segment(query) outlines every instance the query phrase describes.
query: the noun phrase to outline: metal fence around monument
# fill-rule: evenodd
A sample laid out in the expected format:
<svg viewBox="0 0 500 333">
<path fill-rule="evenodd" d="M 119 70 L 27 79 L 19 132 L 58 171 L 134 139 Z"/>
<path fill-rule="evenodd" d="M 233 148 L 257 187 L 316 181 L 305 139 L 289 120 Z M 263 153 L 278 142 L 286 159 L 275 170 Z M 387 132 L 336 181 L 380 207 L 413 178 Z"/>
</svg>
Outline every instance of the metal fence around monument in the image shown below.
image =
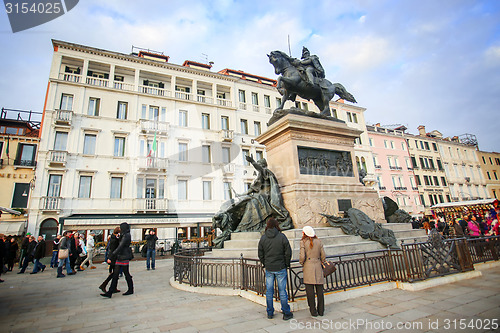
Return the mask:
<svg viewBox="0 0 500 333">
<path fill-rule="evenodd" d="M 324 291 L 328 293 L 348 290 L 353 288 L 391 281 L 412 282 L 473 270 L 474 264 L 499 259 L 500 249 L 500 235 L 491 237 L 446 239 L 434 243 L 430 241 L 401 244 L 401 248 L 396 250 L 391 249 L 331 256 L 327 256 L 328 260 L 335 262 L 337 267 L 336 271 L 325 279 Z M 259 260 L 241 257 L 237 258 L 219 258 L 202 256 L 208 249 L 190 249 L 181 251 L 174 256 L 174 281 L 196 287 L 224 287 L 252 291 L 260 295 L 265 295 L 265 272 Z M 305 297 L 302 266 L 295 259 L 288 270 L 288 293 L 290 301 L 300 298 Z M 275 284 L 275 299 L 280 298 Z"/>
</svg>

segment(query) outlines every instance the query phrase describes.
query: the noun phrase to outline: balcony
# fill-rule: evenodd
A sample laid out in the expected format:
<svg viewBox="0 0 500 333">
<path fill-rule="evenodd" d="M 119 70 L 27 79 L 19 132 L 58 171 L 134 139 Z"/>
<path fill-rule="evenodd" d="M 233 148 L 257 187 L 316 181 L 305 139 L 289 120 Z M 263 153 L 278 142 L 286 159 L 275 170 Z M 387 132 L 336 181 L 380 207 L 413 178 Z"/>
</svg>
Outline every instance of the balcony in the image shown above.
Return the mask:
<svg viewBox="0 0 500 333">
<path fill-rule="evenodd" d="M 217 105 L 222 106 L 228 107 L 232 107 L 232 102 L 229 100 L 217 98 Z"/>
<path fill-rule="evenodd" d="M 68 152 L 66 151 L 59 151 L 53 150 L 48 152 L 50 153 L 49 164 L 51 166 L 62 166 L 64 167 L 66 165 Z"/>
<path fill-rule="evenodd" d="M 115 81 L 114 83 L 113 81 L 113 88 L 115 89 L 129 91 L 134 91 L 135 89 L 135 88 L 134 84 L 127 83 Z"/>
<path fill-rule="evenodd" d="M 406 168 L 410 171 L 414 170 L 413 169 L 413 167 L 406 166 L 408 167 Z"/>
<path fill-rule="evenodd" d="M 260 109 L 258 105 L 252 105 L 252 111 L 257 112 L 259 112 Z"/>
<path fill-rule="evenodd" d="M 141 85 L 139 87 L 139 92 L 146 94 L 155 95 L 160 96 L 171 97 L 171 91 L 167 90 L 168 89 L 154 87 Z"/>
<path fill-rule="evenodd" d="M 37 162 L 33 160 L 29 160 L 15 159 L 14 162 L 14 166 L 32 167 L 36 167 L 36 164 Z"/>
<path fill-rule="evenodd" d="M 80 83 L 82 82 L 82 76 L 77 74 L 65 73 L 60 73 L 59 75 L 59 79 L 69 82 Z"/>
<path fill-rule="evenodd" d="M 220 135 L 221 141 L 226 142 L 232 142 L 234 137 L 234 131 L 232 130 L 224 130 L 224 129 L 220 131 Z"/>
<path fill-rule="evenodd" d="M 407 189 L 407 187 L 395 187 L 393 188 L 397 191 L 406 191 Z"/>
<path fill-rule="evenodd" d="M 73 112 L 69 110 L 57 110 L 56 113 L 55 120 L 55 124 L 66 125 L 71 125 L 72 118 Z"/>
<path fill-rule="evenodd" d="M 229 163 L 224 165 L 223 166 L 223 173 L 234 173 L 235 169 L 235 164 L 233 163 Z"/>
<path fill-rule="evenodd" d="M 412 190 L 417 191 L 418 191 L 418 187 L 412 187 Z"/>
<path fill-rule="evenodd" d="M 107 79 L 95 77 L 87 77 L 86 79 L 86 83 L 90 85 L 102 87 L 108 87 L 109 85 L 109 80 Z"/>
<path fill-rule="evenodd" d="M 60 209 L 61 197 L 41 197 L 40 205 L 40 209 L 43 211 L 59 211 Z"/>
<path fill-rule="evenodd" d="M 247 110 L 247 104 L 242 102 L 239 102 L 239 107 L 237 107 L 241 110 Z"/>
<path fill-rule="evenodd" d="M 193 99 L 193 95 L 190 93 L 179 91 L 175 91 L 175 98 L 179 99 L 184 100 L 192 101 Z"/>
<path fill-rule="evenodd" d="M 379 186 L 379 190 L 386 190 L 386 187 L 384 186 Z"/>
<path fill-rule="evenodd" d="M 375 165 L 376 170 L 377 169 L 381 169 L 381 165 Z"/>
<path fill-rule="evenodd" d="M 197 102 L 208 104 L 213 104 L 213 99 L 212 97 L 208 97 L 203 95 L 197 95 Z"/>
<path fill-rule="evenodd" d="M 396 166 L 390 166 L 390 168 L 389 166 L 390 170 L 402 170 L 402 167 Z"/>
<path fill-rule="evenodd" d="M 159 199 L 160 198 L 144 198 L 142 199 L 136 199 L 134 206 L 135 210 L 138 211 L 166 211 L 167 207 L 167 199 L 163 198 Z"/>
<path fill-rule="evenodd" d="M 271 108 L 269 107 L 265 107 L 265 113 L 267 114 L 271 114 Z"/>
<path fill-rule="evenodd" d="M 160 135 L 168 135 L 169 129 L 169 123 L 156 121 L 148 120 L 141 119 L 140 121 L 141 131 L 144 133 L 156 133 Z"/>
<path fill-rule="evenodd" d="M 139 169 L 144 170 L 154 170 L 152 169 L 160 170 L 164 170 L 168 168 L 168 159 L 166 158 L 144 157 L 138 159 L 138 165 Z"/>
</svg>

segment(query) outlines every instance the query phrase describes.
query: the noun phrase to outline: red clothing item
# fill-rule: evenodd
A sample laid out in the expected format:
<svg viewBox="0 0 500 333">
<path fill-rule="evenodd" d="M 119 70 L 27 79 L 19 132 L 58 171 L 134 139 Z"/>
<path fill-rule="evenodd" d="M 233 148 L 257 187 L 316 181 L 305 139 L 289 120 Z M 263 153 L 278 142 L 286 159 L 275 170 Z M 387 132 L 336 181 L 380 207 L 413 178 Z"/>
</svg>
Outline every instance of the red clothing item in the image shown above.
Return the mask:
<svg viewBox="0 0 500 333">
<path fill-rule="evenodd" d="M 478 224 L 472 221 L 470 221 L 468 222 L 469 234 L 471 236 L 481 236 L 480 228 Z"/>
</svg>

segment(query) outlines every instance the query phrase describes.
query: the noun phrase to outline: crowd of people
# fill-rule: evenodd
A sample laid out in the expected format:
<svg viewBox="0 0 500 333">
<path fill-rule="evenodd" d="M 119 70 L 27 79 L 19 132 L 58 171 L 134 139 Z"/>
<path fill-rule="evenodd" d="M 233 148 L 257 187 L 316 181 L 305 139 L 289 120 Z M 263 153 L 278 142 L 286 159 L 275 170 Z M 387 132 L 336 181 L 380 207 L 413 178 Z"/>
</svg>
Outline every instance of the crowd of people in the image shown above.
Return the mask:
<svg viewBox="0 0 500 333">
<path fill-rule="evenodd" d="M 412 229 L 425 229 L 427 234 L 429 234 L 431 230 L 436 229 L 439 233 L 445 237 L 473 237 L 496 236 L 500 235 L 500 226 L 499 222 L 500 208 L 496 207 L 480 213 L 465 211 L 461 214 L 452 216 L 439 213 L 435 216 L 431 217 L 424 217 L 421 219 L 412 218 Z"/>
</svg>

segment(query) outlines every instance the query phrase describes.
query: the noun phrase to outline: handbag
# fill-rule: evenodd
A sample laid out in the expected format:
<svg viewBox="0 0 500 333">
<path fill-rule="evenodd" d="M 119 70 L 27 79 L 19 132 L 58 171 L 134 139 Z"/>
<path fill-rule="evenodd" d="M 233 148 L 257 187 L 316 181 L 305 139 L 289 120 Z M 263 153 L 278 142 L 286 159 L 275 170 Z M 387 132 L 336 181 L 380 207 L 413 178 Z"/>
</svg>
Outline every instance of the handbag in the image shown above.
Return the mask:
<svg viewBox="0 0 500 333">
<path fill-rule="evenodd" d="M 336 271 L 336 265 L 334 262 L 328 261 L 324 261 L 326 262 L 322 263 L 324 277 L 326 277 L 330 275 Z"/>
<path fill-rule="evenodd" d="M 58 253 L 58 259 L 65 259 L 69 257 L 69 249 L 60 249 Z"/>
</svg>

